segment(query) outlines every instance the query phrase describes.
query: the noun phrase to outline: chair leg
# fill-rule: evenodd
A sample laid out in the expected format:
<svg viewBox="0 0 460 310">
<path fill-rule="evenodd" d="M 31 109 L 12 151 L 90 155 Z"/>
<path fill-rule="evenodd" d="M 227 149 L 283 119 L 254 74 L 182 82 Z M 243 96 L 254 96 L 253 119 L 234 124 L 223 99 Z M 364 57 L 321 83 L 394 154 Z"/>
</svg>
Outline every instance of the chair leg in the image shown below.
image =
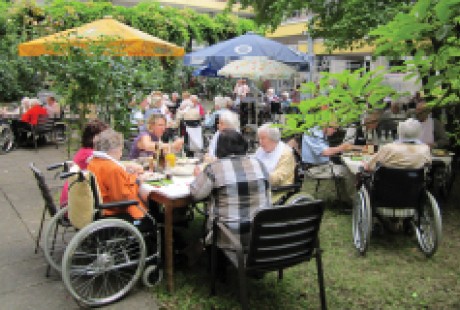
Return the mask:
<svg viewBox="0 0 460 310">
<path fill-rule="evenodd" d="M 41 221 L 38 234 L 36 241 L 35 254 L 39 253 L 38 252 L 39 245 L 41 237 L 43 227 L 44 223 L 45 216 L 46 212 L 46 204 L 45 206 L 42 213 Z"/>
<path fill-rule="evenodd" d="M 318 281 L 321 305 L 321 309 L 326 310 L 327 308 L 326 297 L 325 293 L 324 280 L 323 270 L 322 263 L 321 254 L 322 250 L 318 247 L 316 250 L 315 259 L 316 257 L 317 271 Z"/>
<path fill-rule="evenodd" d="M 319 189 L 320 181 L 321 180 L 317 179 L 315 190 L 315 197 L 317 194 Z"/>
<path fill-rule="evenodd" d="M 32 137 L 34 145 L 35 151 L 38 152 L 38 142 L 37 140 L 38 138 L 34 132 L 32 135 Z"/>
<path fill-rule="evenodd" d="M 278 280 L 282 280 L 283 278 L 283 269 L 279 269 L 278 272 Z"/>
<path fill-rule="evenodd" d="M 213 232 L 211 250 L 211 290 L 210 294 L 214 296 L 216 292 L 215 287 L 216 278 L 217 258 L 217 247 L 216 242 L 217 244 L 217 238 L 214 230 Z"/>
<path fill-rule="evenodd" d="M 246 282 L 246 278 L 244 264 L 242 255 L 238 257 L 238 274 L 239 278 L 240 294 L 240 300 L 242 307 L 243 310 L 248 310 L 249 308 L 248 295 Z"/>
</svg>

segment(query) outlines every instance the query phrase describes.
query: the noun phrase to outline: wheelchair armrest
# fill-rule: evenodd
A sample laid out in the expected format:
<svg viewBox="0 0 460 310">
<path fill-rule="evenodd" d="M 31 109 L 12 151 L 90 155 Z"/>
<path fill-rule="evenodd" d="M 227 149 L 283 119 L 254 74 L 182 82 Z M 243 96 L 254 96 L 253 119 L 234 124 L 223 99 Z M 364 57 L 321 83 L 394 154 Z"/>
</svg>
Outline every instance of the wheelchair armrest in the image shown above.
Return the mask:
<svg viewBox="0 0 460 310">
<path fill-rule="evenodd" d="M 370 171 L 365 170 L 363 166 L 361 166 L 358 168 L 358 172 L 362 178 L 370 178 L 372 176 L 372 172 Z"/>
<path fill-rule="evenodd" d="M 122 208 L 126 208 L 133 205 L 137 205 L 140 203 L 136 200 L 125 200 L 127 201 L 122 201 L 107 203 L 101 204 L 97 207 L 100 209 Z"/>
<path fill-rule="evenodd" d="M 271 187 L 271 191 L 275 193 L 288 191 L 293 190 L 298 190 L 301 188 L 302 184 L 300 183 L 293 183 L 295 184 L 279 186 L 275 186 Z"/>
</svg>

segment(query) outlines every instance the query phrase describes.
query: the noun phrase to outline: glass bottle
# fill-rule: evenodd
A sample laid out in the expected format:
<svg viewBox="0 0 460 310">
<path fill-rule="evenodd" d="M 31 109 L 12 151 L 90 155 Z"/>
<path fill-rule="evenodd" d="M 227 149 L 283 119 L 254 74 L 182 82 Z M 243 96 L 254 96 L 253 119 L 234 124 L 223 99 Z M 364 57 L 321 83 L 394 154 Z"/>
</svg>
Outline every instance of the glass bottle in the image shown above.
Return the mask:
<svg viewBox="0 0 460 310">
<path fill-rule="evenodd" d="M 159 171 L 164 171 L 166 167 L 166 161 L 165 154 L 163 148 L 161 148 L 159 152 L 158 161 L 158 168 L 161 170 Z"/>
</svg>

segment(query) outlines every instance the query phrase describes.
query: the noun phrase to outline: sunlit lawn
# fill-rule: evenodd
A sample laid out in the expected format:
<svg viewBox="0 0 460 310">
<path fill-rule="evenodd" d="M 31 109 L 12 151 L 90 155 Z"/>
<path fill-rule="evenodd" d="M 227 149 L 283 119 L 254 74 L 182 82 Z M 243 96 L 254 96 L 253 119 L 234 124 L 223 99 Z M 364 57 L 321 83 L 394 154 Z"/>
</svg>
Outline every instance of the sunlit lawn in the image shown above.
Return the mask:
<svg viewBox="0 0 460 310">
<path fill-rule="evenodd" d="M 460 209 L 455 201 L 459 194 L 455 192 L 455 187 L 448 207 L 443 209 L 443 239 L 439 250 L 431 259 L 427 259 L 419 250 L 415 236 L 410 237 L 400 233 L 386 233 L 382 236 L 372 236 L 369 251 L 365 257 L 361 257 L 356 253 L 351 240 L 351 215 L 340 212 L 329 206 L 324 216 L 320 234 L 323 256 L 327 301 L 329 309 L 460 309 L 460 265 L 459 261 L 460 245 Z M 204 254 L 201 261 L 193 267 L 179 267 L 175 275 L 175 283 L 176 291 L 174 295 L 167 293 L 165 281 L 153 291 L 162 309 L 239 309 L 238 280 L 234 269 L 228 268 L 226 283 L 218 282 L 216 297 L 210 297 L 209 292 L 210 275 L 207 270 L 207 260 Z M 285 271 L 284 279 L 279 282 L 275 273 L 268 274 L 261 280 L 249 280 L 249 296 L 251 309 L 320 309 L 315 262 L 311 261 Z M 196 227 L 186 234 L 199 234 L 200 223 L 196 223 Z"/>
</svg>

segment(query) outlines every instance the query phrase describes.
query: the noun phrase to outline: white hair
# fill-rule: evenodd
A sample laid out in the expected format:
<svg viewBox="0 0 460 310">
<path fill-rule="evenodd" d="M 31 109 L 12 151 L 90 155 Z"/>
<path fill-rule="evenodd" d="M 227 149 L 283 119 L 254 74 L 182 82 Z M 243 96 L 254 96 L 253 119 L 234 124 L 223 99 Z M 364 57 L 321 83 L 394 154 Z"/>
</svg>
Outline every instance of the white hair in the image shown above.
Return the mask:
<svg viewBox="0 0 460 310">
<path fill-rule="evenodd" d="M 233 107 L 234 102 L 233 101 L 231 97 L 224 97 L 225 104 L 227 108 L 229 108 Z"/>
<path fill-rule="evenodd" d="M 419 138 L 422 129 L 419 121 L 415 119 L 411 118 L 399 123 L 398 128 L 398 132 L 400 140 L 414 140 Z"/>
<path fill-rule="evenodd" d="M 26 101 L 29 105 L 30 103 L 30 98 L 28 97 L 24 97 L 23 99 L 22 97 L 21 104 L 24 105 L 26 104 Z"/>
<path fill-rule="evenodd" d="M 32 98 L 29 100 L 30 106 L 41 105 L 41 101 L 37 98 Z"/>
<path fill-rule="evenodd" d="M 198 96 L 196 95 L 191 95 L 190 98 L 190 100 L 194 101 L 194 100 L 198 101 Z"/>
<path fill-rule="evenodd" d="M 275 127 L 274 128 L 272 123 L 266 123 L 259 127 L 257 133 L 259 134 L 258 135 L 263 132 L 265 132 L 270 140 L 274 141 L 275 142 L 279 142 L 281 138 L 281 134 L 279 128 Z"/>
<path fill-rule="evenodd" d="M 225 98 L 224 98 L 220 96 L 216 96 L 214 99 L 214 104 L 216 109 L 219 109 L 225 106 Z"/>
<path fill-rule="evenodd" d="M 110 128 L 107 128 L 100 133 L 94 137 L 94 149 L 97 151 L 101 151 L 106 153 L 121 147 L 123 146 L 123 135 L 120 133 Z"/>
<path fill-rule="evenodd" d="M 239 131 L 240 127 L 239 117 L 236 113 L 229 111 L 223 111 L 219 116 L 219 123 L 224 126 L 225 129 L 233 129 Z"/>
</svg>

